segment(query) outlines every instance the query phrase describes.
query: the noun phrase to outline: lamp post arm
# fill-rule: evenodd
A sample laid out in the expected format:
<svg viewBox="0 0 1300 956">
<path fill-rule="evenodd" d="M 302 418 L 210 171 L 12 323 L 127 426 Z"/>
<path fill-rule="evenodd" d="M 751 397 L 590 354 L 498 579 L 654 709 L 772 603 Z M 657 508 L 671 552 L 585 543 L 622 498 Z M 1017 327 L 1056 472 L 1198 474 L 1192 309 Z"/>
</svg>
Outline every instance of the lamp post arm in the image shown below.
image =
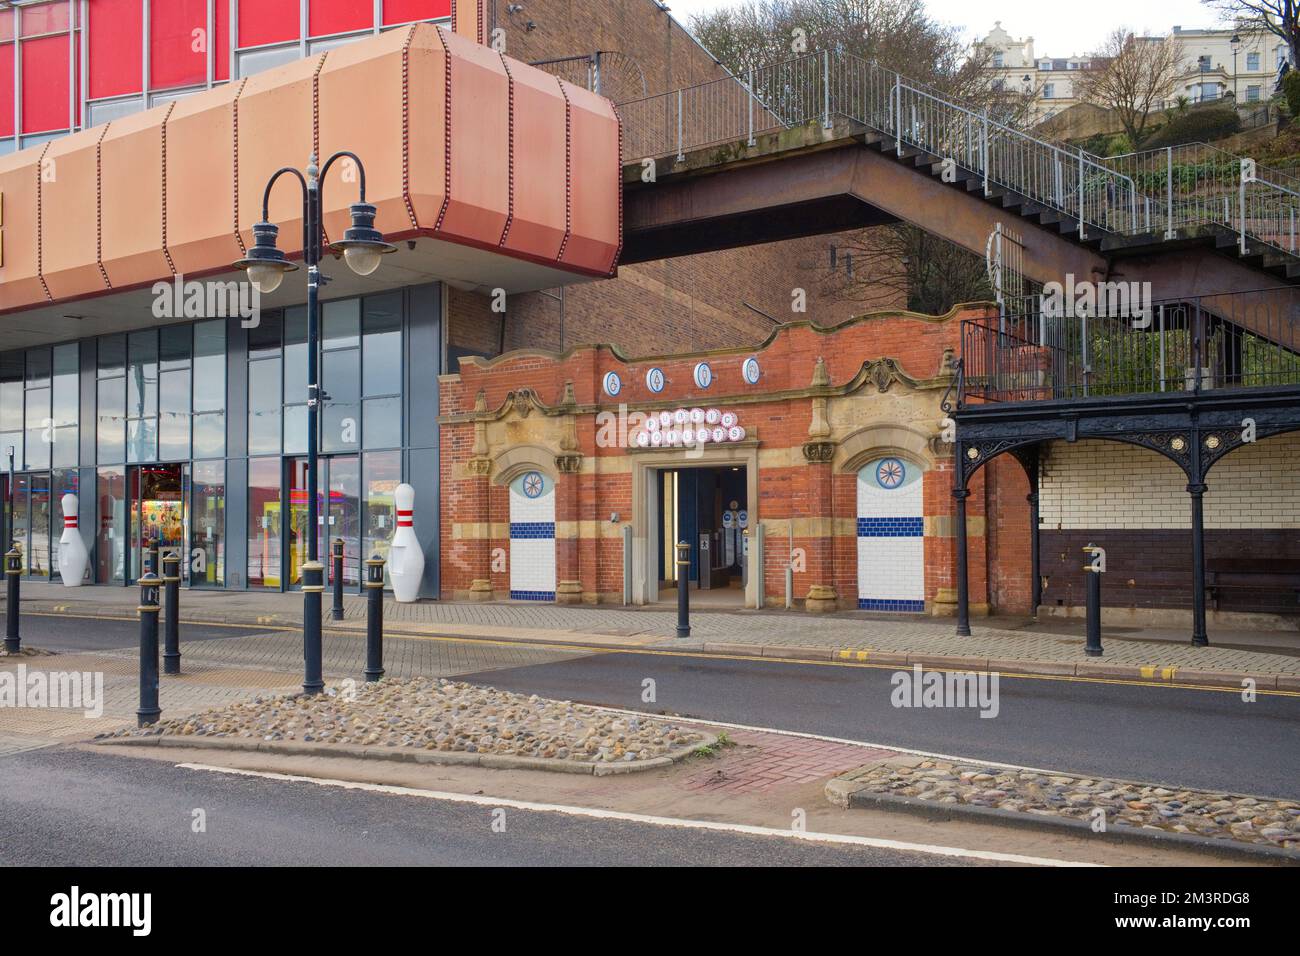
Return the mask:
<svg viewBox="0 0 1300 956">
<path fill-rule="evenodd" d="M 262 221 L 269 222 L 269 198 L 273 187 L 279 177 L 287 173 L 293 174 L 299 181 L 305 201 L 308 187 L 305 179 L 300 171 L 293 167 L 282 167 L 270 177 L 264 191 L 262 210 Z"/>
<path fill-rule="evenodd" d="M 356 154 L 347 150 L 341 150 L 331 155 L 323 164 L 320 174 L 320 188 L 323 196 L 323 184 L 329 169 L 336 160 L 344 157 L 349 158 L 356 164 L 359 180 L 359 202 L 366 202 L 366 186 L 364 165 Z M 324 208 L 323 199 L 321 208 Z"/>
</svg>

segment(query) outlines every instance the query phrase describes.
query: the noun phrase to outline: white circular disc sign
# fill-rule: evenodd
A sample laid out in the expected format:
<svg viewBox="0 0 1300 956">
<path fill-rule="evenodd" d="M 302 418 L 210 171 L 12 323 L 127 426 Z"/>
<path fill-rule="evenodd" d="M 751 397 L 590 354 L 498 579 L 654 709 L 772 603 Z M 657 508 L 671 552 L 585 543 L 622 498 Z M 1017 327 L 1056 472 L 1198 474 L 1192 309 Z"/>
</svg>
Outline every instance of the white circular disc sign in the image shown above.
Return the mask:
<svg viewBox="0 0 1300 956">
<path fill-rule="evenodd" d="M 621 378 L 616 372 L 610 371 L 604 376 L 603 383 L 604 392 L 611 397 L 615 397 L 621 392 L 622 386 Z"/>
<path fill-rule="evenodd" d="M 701 362 L 696 365 L 694 369 L 694 380 L 697 387 L 701 389 L 705 389 L 709 388 L 713 380 L 713 371 L 707 362 Z"/>
<path fill-rule="evenodd" d="M 758 360 L 752 356 L 743 361 L 742 366 L 742 374 L 744 379 L 748 384 L 753 385 L 758 383 L 761 373 L 761 369 Z"/>
<path fill-rule="evenodd" d="M 661 368 L 655 367 L 647 371 L 645 380 L 648 389 L 653 393 L 659 393 L 663 391 L 666 381 L 664 373 Z"/>
</svg>

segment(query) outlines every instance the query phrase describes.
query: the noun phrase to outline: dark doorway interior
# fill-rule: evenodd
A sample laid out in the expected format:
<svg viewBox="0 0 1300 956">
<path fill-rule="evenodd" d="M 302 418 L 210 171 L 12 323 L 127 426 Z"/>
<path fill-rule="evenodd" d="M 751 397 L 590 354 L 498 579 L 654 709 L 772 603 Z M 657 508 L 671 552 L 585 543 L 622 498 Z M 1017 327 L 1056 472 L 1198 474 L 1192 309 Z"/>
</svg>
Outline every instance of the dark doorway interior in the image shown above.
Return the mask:
<svg viewBox="0 0 1300 956">
<path fill-rule="evenodd" d="M 660 470 L 657 474 L 659 513 L 662 523 L 658 561 L 661 600 L 674 599 L 677 580 L 674 545 L 681 540 L 691 544 L 689 578 L 692 590 L 708 590 L 723 603 L 743 604 L 743 526 L 747 523 L 748 511 L 746 471 L 741 465 Z"/>
</svg>

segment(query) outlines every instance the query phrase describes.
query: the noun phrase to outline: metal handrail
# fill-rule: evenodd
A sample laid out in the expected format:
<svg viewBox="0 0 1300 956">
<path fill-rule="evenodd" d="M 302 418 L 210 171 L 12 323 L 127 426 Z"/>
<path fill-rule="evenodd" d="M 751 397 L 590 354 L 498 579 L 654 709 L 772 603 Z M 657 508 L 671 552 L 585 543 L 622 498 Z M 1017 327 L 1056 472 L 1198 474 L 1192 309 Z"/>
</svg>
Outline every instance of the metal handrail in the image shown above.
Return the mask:
<svg viewBox="0 0 1300 956">
<path fill-rule="evenodd" d="M 1253 242 L 1292 255 L 1300 255 L 1300 181 L 1203 143 L 1103 157 L 1027 133 L 979 109 L 851 53 L 824 51 L 805 54 L 698 85 L 621 103 L 625 163 L 673 155 L 683 159 L 686 151 L 740 141 L 753 145 L 757 135 L 819 122 L 828 128 L 838 117 L 889 136 L 900 154 L 907 147 L 953 163 L 982 180 L 986 196 L 996 187 L 1009 190 L 1074 222 L 1082 239 L 1093 229 L 1113 235 L 1174 237 L 1207 225 L 1232 230 L 1245 254 Z"/>
<path fill-rule="evenodd" d="M 1204 391 L 1215 389 L 1300 385 L 1300 330 L 1289 289 L 1276 289 L 1176 298 L 1112 310 L 1095 308 L 1075 314 L 1075 309 L 1039 309 L 1008 322 L 1005 318 L 968 319 L 962 322 L 961 361 L 963 369 L 957 396 L 957 409 L 974 402 L 1006 402 Z"/>
</svg>

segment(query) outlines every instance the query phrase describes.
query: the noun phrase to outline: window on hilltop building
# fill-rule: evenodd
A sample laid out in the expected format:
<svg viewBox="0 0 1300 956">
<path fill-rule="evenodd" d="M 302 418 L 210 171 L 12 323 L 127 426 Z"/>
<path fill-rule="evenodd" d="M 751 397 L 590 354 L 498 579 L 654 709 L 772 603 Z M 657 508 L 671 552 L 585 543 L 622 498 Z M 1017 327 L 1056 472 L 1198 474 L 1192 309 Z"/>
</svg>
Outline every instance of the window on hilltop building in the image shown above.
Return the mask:
<svg viewBox="0 0 1300 956">
<path fill-rule="evenodd" d="M 1052 83 L 1048 83 L 1043 85 L 1043 92 L 1042 94 L 1044 99 L 1050 99 L 1055 97 L 1055 84 Z"/>
<path fill-rule="evenodd" d="M 1211 57 L 1207 55 L 1198 56 L 1198 70 L 1204 72 L 1211 69 Z"/>
<path fill-rule="evenodd" d="M 1256 72 L 1260 70 L 1260 54 L 1257 52 L 1252 52 L 1247 54 L 1246 63 L 1246 69 L 1252 72 Z"/>
<path fill-rule="evenodd" d="M 1251 85 L 1247 87 L 1247 96 L 1246 98 L 1248 102 L 1258 102 L 1261 98 L 1261 87 L 1258 85 Z"/>
<path fill-rule="evenodd" d="M 1002 52 L 998 51 L 993 53 L 992 64 L 995 68 L 1000 68 L 1004 66 L 1004 56 Z"/>
</svg>

